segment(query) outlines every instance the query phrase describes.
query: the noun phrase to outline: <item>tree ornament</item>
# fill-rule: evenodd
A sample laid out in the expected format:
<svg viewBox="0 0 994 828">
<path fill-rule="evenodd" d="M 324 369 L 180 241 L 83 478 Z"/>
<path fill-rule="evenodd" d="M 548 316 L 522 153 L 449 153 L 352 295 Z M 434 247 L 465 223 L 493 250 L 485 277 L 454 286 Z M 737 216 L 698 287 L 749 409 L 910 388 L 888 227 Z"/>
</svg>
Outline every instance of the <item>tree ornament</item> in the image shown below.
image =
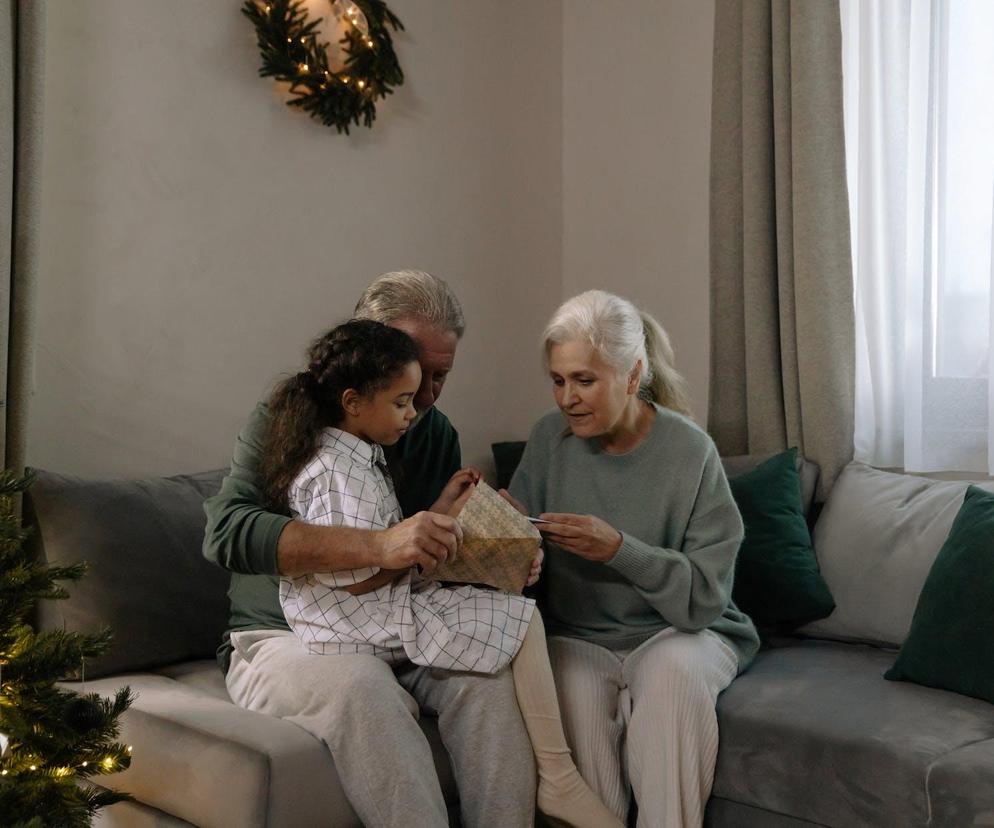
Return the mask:
<svg viewBox="0 0 994 828">
<path fill-rule="evenodd" d="M 98 696 L 77 696 L 66 704 L 64 718 L 65 722 L 77 733 L 85 733 L 99 727 L 105 719 L 105 709 Z"/>
<path fill-rule="evenodd" d="M 329 65 L 328 44 L 319 41 L 318 29 L 324 18 L 311 20 L 301 0 L 245 0 L 241 11 L 255 26 L 262 62 L 259 74 L 290 84 L 287 105 L 302 109 L 325 125 L 347 134 L 351 125 L 371 127 L 376 116 L 376 100 L 387 96 L 405 80 L 394 50 L 390 30 L 403 30 L 403 25 L 382 0 L 331 0 L 331 10 L 344 31 L 340 44 L 345 57 L 344 66 L 336 70 Z"/>
</svg>

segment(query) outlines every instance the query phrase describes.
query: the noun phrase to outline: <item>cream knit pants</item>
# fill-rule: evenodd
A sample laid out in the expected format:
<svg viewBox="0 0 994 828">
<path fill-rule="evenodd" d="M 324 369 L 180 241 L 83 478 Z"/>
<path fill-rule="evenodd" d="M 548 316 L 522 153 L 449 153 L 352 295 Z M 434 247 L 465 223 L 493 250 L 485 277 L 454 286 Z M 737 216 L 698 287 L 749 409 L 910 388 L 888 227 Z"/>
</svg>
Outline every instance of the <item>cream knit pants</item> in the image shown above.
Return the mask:
<svg viewBox="0 0 994 828">
<path fill-rule="evenodd" d="M 566 735 L 581 775 L 606 804 L 623 822 L 629 810 L 632 794 L 638 804 L 638 828 L 695 828 L 702 824 L 704 808 L 711 791 L 718 746 L 718 728 L 715 707 L 717 696 L 737 674 L 737 658 L 731 648 L 712 632 L 684 633 L 668 627 L 632 651 L 618 653 L 579 639 L 550 636 L 548 643 Z"/>
</svg>

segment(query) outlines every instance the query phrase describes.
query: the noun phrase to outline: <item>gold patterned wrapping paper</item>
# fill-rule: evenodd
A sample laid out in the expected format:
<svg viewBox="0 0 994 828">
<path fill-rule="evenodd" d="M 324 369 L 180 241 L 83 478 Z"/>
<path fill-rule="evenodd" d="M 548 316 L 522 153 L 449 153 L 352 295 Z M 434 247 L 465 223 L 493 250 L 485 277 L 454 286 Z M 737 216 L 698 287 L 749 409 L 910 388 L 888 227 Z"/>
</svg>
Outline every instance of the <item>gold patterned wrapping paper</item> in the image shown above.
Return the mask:
<svg viewBox="0 0 994 828">
<path fill-rule="evenodd" d="M 541 543 L 541 536 L 534 526 L 485 482 L 480 481 L 456 518 L 463 531 L 463 542 L 455 560 L 451 560 L 436 569 L 431 577 L 437 580 L 489 585 L 515 593 L 521 593 Z"/>
</svg>

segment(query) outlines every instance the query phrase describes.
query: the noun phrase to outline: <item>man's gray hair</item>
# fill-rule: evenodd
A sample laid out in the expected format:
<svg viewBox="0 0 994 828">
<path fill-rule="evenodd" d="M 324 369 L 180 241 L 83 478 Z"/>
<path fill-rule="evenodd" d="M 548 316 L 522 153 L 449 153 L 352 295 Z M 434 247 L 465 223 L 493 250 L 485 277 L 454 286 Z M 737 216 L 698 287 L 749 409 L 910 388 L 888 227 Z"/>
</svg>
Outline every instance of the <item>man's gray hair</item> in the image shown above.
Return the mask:
<svg viewBox="0 0 994 828">
<path fill-rule="evenodd" d="M 461 339 L 465 329 L 465 322 L 461 305 L 446 282 L 426 272 L 415 270 L 401 270 L 382 274 L 365 289 L 356 306 L 354 316 L 358 318 L 370 319 L 387 324 L 398 320 L 410 318 L 422 319 L 443 331 L 453 331 Z"/>
</svg>

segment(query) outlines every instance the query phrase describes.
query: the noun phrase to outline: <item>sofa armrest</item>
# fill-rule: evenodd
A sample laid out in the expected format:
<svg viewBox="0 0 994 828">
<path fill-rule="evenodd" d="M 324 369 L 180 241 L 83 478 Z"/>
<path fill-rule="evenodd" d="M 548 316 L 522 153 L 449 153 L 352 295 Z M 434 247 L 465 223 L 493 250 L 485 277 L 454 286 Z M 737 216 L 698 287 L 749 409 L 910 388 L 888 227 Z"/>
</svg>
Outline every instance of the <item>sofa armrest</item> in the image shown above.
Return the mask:
<svg viewBox="0 0 994 828">
<path fill-rule="evenodd" d="M 322 743 L 295 724 L 247 710 L 160 674 L 129 674 L 87 682 L 86 691 L 108 696 L 127 683 L 138 696 L 133 706 L 121 716 L 121 740 L 135 747 L 131 768 L 118 774 L 99 778 L 97 782 L 129 792 L 141 802 L 196 825 L 272 828 L 320 825 L 359 826 L 359 821 L 344 794 L 331 756 Z M 65 686 L 81 690 L 76 682 Z"/>
</svg>

